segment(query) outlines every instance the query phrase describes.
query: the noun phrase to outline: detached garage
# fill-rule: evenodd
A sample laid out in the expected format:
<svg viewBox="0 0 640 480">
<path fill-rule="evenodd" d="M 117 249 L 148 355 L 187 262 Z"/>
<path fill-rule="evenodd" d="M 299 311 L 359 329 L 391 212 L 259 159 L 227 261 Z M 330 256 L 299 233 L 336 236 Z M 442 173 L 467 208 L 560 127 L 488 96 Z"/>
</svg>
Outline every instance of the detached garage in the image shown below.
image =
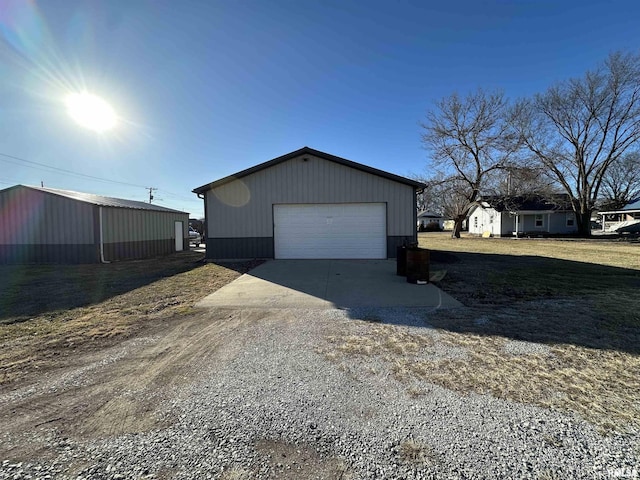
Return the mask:
<svg viewBox="0 0 640 480">
<path fill-rule="evenodd" d="M 21 263 L 93 263 L 150 257 L 168 254 L 188 248 L 188 213 L 146 203 L 71 191 L 18 185 L 0 191 L 0 264 Z"/>
<path fill-rule="evenodd" d="M 362 258 L 367 259 L 394 258 L 397 246 L 416 241 L 416 194 L 425 187 L 421 183 L 339 157 L 306 147 L 192 190 L 205 202 L 207 257 L 218 259 L 241 258 L 320 259 Z"/>
</svg>

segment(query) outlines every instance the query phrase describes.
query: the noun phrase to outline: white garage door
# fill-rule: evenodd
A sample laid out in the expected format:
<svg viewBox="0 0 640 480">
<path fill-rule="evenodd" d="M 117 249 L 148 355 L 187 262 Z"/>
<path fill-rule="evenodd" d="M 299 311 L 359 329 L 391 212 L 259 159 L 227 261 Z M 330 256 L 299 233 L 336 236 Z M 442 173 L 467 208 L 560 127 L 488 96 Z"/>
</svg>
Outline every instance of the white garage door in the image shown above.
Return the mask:
<svg viewBox="0 0 640 480">
<path fill-rule="evenodd" d="M 304 204 L 274 205 L 274 232 L 275 258 L 282 259 L 351 259 L 358 258 L 373 259 L 386 258 L 386 203 L 363 203 L 361 204 Z"/>
</svg>

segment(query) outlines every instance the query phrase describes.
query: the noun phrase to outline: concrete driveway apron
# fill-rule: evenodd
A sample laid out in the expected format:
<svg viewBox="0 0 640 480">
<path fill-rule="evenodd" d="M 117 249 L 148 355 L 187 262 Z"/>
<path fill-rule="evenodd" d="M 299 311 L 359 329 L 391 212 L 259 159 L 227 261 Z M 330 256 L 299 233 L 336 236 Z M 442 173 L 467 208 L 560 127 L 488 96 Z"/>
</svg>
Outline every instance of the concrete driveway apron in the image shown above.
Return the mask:
<svg viewBox="0 0 640 480">
<path fill-rule="evenodd" d="M 270 260 L 252 270 L 198 302 L 197 307 L 208 308 L 223 307 L 246 308 L 316 308 L 320 309 L 347 308 L 370 306 L 391 307 L 453 307 L 462 306 L 459 302 L 432 284 L 418 285 L 407 283 L 405 278 L 396 275 L 396 260 Z"/>
</svg>

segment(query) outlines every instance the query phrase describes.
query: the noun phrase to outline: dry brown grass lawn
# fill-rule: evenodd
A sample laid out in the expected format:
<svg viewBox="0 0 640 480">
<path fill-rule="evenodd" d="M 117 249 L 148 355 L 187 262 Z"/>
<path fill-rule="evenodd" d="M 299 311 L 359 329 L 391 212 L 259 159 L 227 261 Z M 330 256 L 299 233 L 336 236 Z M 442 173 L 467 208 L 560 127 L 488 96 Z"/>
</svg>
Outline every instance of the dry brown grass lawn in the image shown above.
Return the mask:
<svg viewBox="0 0 640 480">
<path fill-rule="evenodd" d="M 371 325 L 363 331 L 329 337 L 333 356 L 337 361 L 348 355 L 378 355 L 385 359 L 390 370 L 400 379 L 419 379 L 463 393 L 470 392 L 492 395 L 501 398 L 575 413 L 607 432 L 640 429 L 640 254 L 640 244 L 620 241 L 584 240 L 493 239 L 467 238 L 451 240 L 449 234 L 419 234 L 420 245 L 432 250 L 432 269 L 447 269 L 447 274 L 439 286 L 465 304 L 465 308 L 440 311 L 424 319 L 437 330 L 421 333 L 394 325 Z M 514 343 L 525 346 L 522 353 L 506 347 Z M 410 395 L 418 396 L 414 382 L 408 382 Z M 453 355 L 441 355 L 448 350 Z"/>
<path fill-rule="evenodd" d="M 203 263 L 203 254 L 189 252 L 166 257 L 101 265 L 19 266 L 0 266 L 0 380 L 0 384 L 27 377 L 30 372 L 62 365 L 80 351 L 103 348 L 155 323 L 166 321 L 192 312 L 192 305 L 199 299 L 225 285 L 254 266 L 253 262 L 241 262 L 225 264 Z"/>
<path fill-rule="evenodd" d="M 618 238 L 614 239 L 608 239 L 604 237 L 596 237 L 587 240 L 579 239 L 526 239 L 504 238 L 481 238 L 463 234 L 461 239 L 451 239 L 449 231 L 435 233 L 419 233 L 419 243 L 421 247 L 440 251 L 543 257 L 602 265 L 640 270 L 640 245 L 637 241 Z"/>
</svg>

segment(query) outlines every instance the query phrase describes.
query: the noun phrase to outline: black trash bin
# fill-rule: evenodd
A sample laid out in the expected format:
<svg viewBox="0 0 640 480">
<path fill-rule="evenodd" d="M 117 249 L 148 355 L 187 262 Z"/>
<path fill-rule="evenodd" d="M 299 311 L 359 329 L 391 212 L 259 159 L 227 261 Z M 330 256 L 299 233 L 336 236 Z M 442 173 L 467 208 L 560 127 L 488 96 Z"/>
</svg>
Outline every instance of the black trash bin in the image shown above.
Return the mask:
<svg viewBox="0 0 640 480">
<path fill-rule="evenodd" d="M 428 249 L 418 248 L 413 248 L 409 249 L 406 249 L 406 272 L 407 282 L 416 284 L 417 283 L 427 283 L 429 280 L 429 269 L 430 253 Z"/>
<path fill-rule="evenodd" d="M 407 247 L 403 245 L 397 247 L 396 259 L 397 267 L 397 276 L 406 276 L 406 255 Z"/>
</svg>

